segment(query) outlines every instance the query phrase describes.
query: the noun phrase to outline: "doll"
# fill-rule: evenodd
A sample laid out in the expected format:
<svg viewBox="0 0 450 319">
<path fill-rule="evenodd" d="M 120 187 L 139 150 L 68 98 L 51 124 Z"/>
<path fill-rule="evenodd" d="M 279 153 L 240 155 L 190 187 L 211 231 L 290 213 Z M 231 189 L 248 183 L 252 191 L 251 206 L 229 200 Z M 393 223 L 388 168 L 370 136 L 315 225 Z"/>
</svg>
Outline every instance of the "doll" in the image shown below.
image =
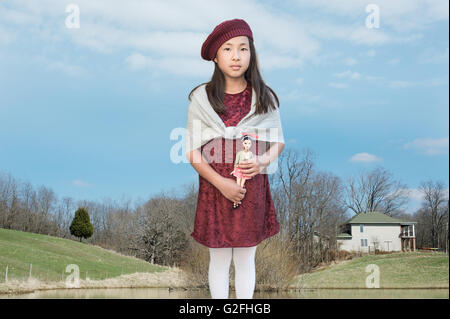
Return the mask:
<svg viewBox="0 0 450 319">
<path fill-rule="evenodd" d="M 237 179 L 236 181 L 238 185 L 244 188 L 245 180 L 250 179 L 249 177 L 245 177 L 240 169 L 237 165 L 244 160 L 249 160 L 253 158 L 254 154 L 250 150 L 252 143 L 251 137 L 258 138 L 258 136 L 253 134 L 247 133 L 242 133 L 241 141 L 244 149 L 236 153 L 236 158 L 234 164 L 234 170 L 230 174 L 234 175 Z M 233 208 L 238 208 L 239 204 L 233 202 Z"/>
</svg>

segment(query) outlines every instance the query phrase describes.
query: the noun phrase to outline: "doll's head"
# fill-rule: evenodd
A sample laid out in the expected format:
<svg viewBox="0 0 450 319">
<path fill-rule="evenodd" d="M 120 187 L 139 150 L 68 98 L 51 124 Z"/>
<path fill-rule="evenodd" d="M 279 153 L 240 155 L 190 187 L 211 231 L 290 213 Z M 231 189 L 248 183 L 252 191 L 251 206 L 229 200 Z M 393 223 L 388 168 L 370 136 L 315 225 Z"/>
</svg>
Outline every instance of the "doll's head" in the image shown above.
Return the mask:
<svg viewBox="0 0 450 319">
<path fill-rule="evenodd" d="M 250 136 L 248 135 L 244 135 L 241 139 L 241 140 L 243 144 L 243 146 L 246 151 L 250 150 L 252 144 L 252 140 Z"/>
</svg>

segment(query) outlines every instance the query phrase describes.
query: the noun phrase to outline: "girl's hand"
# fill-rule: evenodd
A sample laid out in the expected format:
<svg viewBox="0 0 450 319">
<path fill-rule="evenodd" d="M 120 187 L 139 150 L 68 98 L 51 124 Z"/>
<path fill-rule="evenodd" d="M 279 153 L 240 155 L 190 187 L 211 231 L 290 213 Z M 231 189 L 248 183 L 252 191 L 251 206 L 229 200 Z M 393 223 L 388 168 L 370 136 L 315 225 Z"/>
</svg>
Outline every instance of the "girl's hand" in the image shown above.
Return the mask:
<svg viewBox="0 0 450 319">
<path fill-rule="evenodd" d="M 238 203 L 240 204 L 242 199 L 244 198 L 246 191 L 246 189 L 237 184 L 233 179 L 227 178 L 223 178 L 218 186 L 219 191 L 228 199 L 234 203 Z"/>
<path fill-rule="evenodd" d="M 256 157 L 253 158 L 249 160 L 247 160 L 241 161 L 238 165 L 245 177 L 249 177 L 251 178 L 256 175 L 260 173 L 264 168 L 268 166 L 269 163 L 264 163 L 260 158 Z"/>
</svg>

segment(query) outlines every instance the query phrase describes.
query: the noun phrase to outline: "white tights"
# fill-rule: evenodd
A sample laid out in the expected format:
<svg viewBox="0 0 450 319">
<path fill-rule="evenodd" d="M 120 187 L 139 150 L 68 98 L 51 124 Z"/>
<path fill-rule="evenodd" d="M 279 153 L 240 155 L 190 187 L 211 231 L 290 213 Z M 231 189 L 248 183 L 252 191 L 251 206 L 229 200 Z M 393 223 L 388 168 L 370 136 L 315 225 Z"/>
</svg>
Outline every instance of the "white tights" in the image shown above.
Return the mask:
<svg viewBox="0 0 450 319">
<path fill-rule="evenodd" d="M 212 299 L 224 299 L 228 298 L 229 282 L 229 269 L 232 258 L 234 262 L 235 274 L 235 282 L 236 298 L 241 299 L 252 299 L 255 285 L 255 264 L 254 260 L 257 245 L 252 247 L 226 248 L 209 248 L 210 254 L 209 275 L 209 286 Z"/>
</svg>

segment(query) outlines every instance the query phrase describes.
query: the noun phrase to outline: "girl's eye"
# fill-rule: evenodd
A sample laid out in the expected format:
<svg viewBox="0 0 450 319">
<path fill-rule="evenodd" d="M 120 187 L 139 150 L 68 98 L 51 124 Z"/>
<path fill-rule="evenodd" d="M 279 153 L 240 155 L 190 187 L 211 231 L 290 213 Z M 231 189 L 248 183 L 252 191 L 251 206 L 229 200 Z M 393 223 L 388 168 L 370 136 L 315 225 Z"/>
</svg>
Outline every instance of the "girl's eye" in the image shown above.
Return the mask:
<svg viewBox="0 0 450 319">
<path fill-rule="evenodd" d="M 224 48 L 224 50 L 229 50 L 231 48 Z M 242 50 L 247 50 L 247 48 L 242 48 Z"/>
</svg>

